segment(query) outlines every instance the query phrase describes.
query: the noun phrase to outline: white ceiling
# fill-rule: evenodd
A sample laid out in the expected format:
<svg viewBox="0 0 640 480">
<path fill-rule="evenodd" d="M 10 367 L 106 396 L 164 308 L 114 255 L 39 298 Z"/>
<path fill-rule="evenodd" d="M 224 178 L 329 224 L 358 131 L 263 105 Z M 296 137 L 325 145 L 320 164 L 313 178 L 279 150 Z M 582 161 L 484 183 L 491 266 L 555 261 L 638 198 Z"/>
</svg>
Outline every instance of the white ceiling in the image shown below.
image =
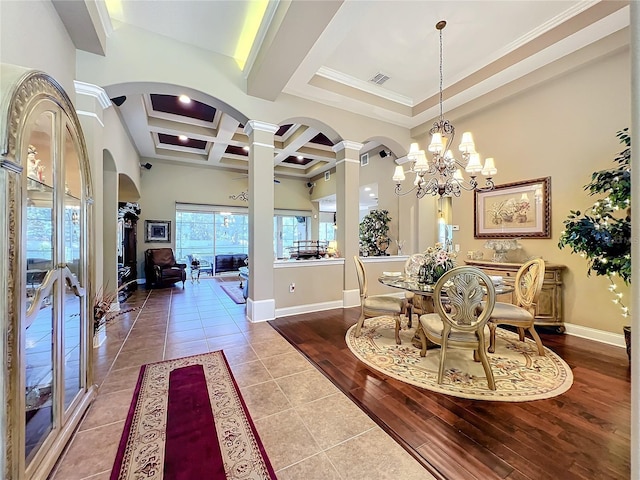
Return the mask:
<svg viewBox="0 0 640 480">
<path fill-rule="evenodd" d="M 444 19 L 448 23 L 443 32 L 444 110 L 451 110 L 624 28 L 629 25 L 628 1 L 556 0 L 472 1 L 333 0 L 329 1 L 270 2 L 244 71 L 248 93 L 272 100 L 282 92 L 411 128 L 438 116 L 439 62 L 439 39 L 435 24 Z M 169 1 L 121 0 L 109 9 L 114 26 L 121 22 L 234 58 L 239 36 L 252 2 L 240 1 L 175 0 Z M 241 119 L 228 112 L 220 112 L 213 128 L 174 118 L 160 124 L 144 109 L 152 90 L 139 91 L 120 108 L 120 112 L 141 155 L 145 158 L 205 164 L 228 168 L 246 169 L 246 159 L 224 153 L 227 144 L 242 144 Z M 276 174 L 311 178 L 332 166 L 336 161 L 330 148 L 319 148 L 299 140 L 292 144 L 281 138 L 276 150 Z M 203 154 L 159 147 L 153 129 L 176 135 L 182 133 L 206 140 L 212 146 Z M 280 161 L 307 148 L 306 155 L 315 161 L 305 167 L 286 165 Z M 294 125 L 308 141 L 319 131 L 304 125 Z M 391 77 L 383 86 L 367 81 L 379 72 Z M 63 19 L 72 36 L 73 15 Z M 84 2 L 72 2 L 76 9 Z"/>
</svg>

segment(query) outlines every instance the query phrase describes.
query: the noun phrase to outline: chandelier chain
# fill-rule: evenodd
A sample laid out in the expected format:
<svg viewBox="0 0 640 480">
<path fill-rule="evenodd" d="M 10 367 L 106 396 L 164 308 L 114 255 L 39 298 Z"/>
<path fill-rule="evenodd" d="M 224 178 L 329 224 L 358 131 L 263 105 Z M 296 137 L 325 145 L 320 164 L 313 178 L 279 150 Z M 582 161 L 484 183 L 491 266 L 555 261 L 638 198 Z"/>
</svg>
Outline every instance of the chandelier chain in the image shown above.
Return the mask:
<svg viewBox="0 0 640 480">
<path fill-rule="evenodd" d="M 443 44 L 442 29 L 439 29 L 439 73 L 440 76 L 439 81 L 439 96 L 440 118 L 441 123 L 443 119 Z"/>
<path fill-rule="evenodd" d="M 436 24 L 436 28 L 439 32 L 439 117 L 430 130 L 431 142 L 428 147 L 428 151 L 432 153 L 432 158 L 427 159 L 425 151 L 420 149 L 418 143 L 412 143 L 407 158 L 412 162 L 409 172 L 416 175 L 413 186 L 409 191 L 403 192 L 401 183 L 405 180 L 405 171 L 401 164 L 396 166 L 393 179 L 396 183 L 395 194 L 404 195 L 415 190 L 417 198 L 421 198 L 427 194 L 445 196 L 460 196 L 462 191 L 489 191 L 495 188 L 492 177 L 497 171 L 493 158 L 487 158 L 483 168 L 470 132 L 464 132 L 459 148 L 463 160 L 458 161 L 450 149 L 455 136 L 455 126 L 449 121 L 444 119 L 443 100 L 443 30 L 447 23 L 443 19 Z M 485 185 L 481 187 L 476 178 L 481 173 L 485 178 Z M 469 174 L 469 178 L 465 180 L 462 173 L 463 169 Z"/>
</svg>

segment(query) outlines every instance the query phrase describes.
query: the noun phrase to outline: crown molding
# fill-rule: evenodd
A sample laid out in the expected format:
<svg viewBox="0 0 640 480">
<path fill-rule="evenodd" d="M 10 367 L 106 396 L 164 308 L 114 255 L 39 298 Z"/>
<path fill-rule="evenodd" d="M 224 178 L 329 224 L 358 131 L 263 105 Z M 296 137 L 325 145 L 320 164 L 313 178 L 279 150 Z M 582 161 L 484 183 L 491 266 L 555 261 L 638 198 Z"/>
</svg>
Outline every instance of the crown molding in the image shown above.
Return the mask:
<svg viewBox="0 0 640 480">
<path fill-rule="evenodd" d="M 257 120 L 249 120 L 244 128 L 244 133 L 249 136 L 254 130 L 266 132 L 274 134 L 277 132 L 280 127 L 277 125 L 264 122 Z"/>
<path fill-rule="evenodd" d="M 76 93 L 80 95 L 84 95 L 91 96 L 97 99 L 103 109 L 107 109 L 112 105 L 111 101 L 105 90 L 95 85 L 75 80 L 74 81 L 74 85 Z"/>
</svg>

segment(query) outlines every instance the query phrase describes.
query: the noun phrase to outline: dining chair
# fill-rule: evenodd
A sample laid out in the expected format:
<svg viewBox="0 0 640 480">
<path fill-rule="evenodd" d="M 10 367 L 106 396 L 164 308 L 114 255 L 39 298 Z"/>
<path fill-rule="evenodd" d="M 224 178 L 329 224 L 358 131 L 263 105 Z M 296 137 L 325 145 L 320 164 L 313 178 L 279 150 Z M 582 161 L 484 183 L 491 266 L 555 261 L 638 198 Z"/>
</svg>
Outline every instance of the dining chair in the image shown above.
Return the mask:
<svg viewBox="0 0 640 480">
<path fill-rule="evenodd" d="M 401 342 L 399 334 L 402 314 L 406 315 L 409 309 L 407 299 L 388 295 L 382 295 L 368 296 L 368 289 L 366 271 L 362 262 L 358 256 L 354 256 L 359 286 L 361 303 L 361 313 L 355 331 L 355 337 L 360 336 L 361 331 L 365 318 L 369 318 L 384 315 L 392 315 L 395 321 L 395 340 L 396 344 L 401 344 Z M 411 315 L 410 310 L 408 315 Z"/>
<path fill-rule="evenodd" d="M 419 269 L 425 259 L 425 255 L 417 253 L 419 254 L 412 254 L 406 261 L 404 267 L 404 276 L 413 279 L 417 279 L 419 275 Z M 420 315 L 425 313 L 429 313 L 425 306 L 426 299 L 422 296 L 411 292 L 406 292 L 405 295 L 411 309 L 412 313 L 416 313 Z M 412 318 L 408 318 L 408 327 L 412 328 Z"/>
<path fill-rule="evenodd" d="M 489 332 L 487 324 L 495 304 L 495 288 L 489 276 L 476 267 L 462 266 L 449 270 L 439 279 L 434 288 L 434 301 L 435 313 L 420 315 L 418 332 L 422 345 L 420 354 L 423 358 L 427 352 L 427 339 L 440 346 L 440 361 L 437 381 L 440 385 L 443 380 L 446 358 L 449 347 L 474 349 L 473 360 L 481 362 L 486 375 L 489 388 L 495 390 L 495 382 L 488 358 L 486 342 Z"/>
<path fill-rule="evenodd" d="M 516 274 L 514 287 L 516 300 L 515 304 L 496 302 L 495 306 L 488 323 L 490 331 L 490 340 L 489 353 L 495 353 L 495 345 L 496 329 L 499 324 L 517 327 L 520 341 L 525 342 L 525 329 L 529 332 L 536 343 L 539 355 L 544 357 L 545 351 L 542 342 L 534 327 L 535 311 L 537 302 L 543 285 L 545 272 L 545 262 L 541 259 L 535 259 L 527 262 L 521 266 Z"/>
</svg>

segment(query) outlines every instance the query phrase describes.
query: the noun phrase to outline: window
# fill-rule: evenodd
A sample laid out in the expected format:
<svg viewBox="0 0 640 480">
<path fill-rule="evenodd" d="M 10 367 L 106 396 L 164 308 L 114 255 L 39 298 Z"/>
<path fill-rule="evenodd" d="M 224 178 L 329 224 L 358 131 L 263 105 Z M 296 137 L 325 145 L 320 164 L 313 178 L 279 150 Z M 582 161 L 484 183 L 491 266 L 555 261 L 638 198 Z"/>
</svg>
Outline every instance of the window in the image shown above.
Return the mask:
<svg viewBox="0 0 640 480">
<path fill-rule="evenodd" d="M 336 231 L 335 224 L 335 212 L 320 212 L 319 217 L 319 240 L 322 241 L 327 241 L 327 242 L 335 240 L 335 235 Z"/>
<path fill-rule="evenodd" d="M 222 254 L 248 253 L 249 227 L 248 210 L 243 208 L 205 205 L 176 204 L 176 257 L 180 263 L 189 263 L 186 255 L 193 255 L 202 260 L 213 262 L 215 255 Z M 277 258 L 282 258 L 286 256 L 296 240 L 308 240 L 310 232 L 310 217 L 308 212 L 288 211 L 279 210 L 274 216 L 274 253 Z"/>
<path fill-rule="evenodd" d="M 274 251 L 276 258 L 289 258 L 289 252 L 295 248 L 295 242 L 299 240 L 307 240 L 309 236 L 310 224 L 310 217 L 306 216 L 280 215 L 274 215 Z"/>
<path fill-rule="evenodd" d="M 212 262 L 215 254 L 214 241 L 214 212 L 182 211 L 178 210 L 176 213 L 176 250 L 175 254 L 178 262 L 187 263 L 187 255 L 194 255 L 198 258 Z"/>
</svg>

